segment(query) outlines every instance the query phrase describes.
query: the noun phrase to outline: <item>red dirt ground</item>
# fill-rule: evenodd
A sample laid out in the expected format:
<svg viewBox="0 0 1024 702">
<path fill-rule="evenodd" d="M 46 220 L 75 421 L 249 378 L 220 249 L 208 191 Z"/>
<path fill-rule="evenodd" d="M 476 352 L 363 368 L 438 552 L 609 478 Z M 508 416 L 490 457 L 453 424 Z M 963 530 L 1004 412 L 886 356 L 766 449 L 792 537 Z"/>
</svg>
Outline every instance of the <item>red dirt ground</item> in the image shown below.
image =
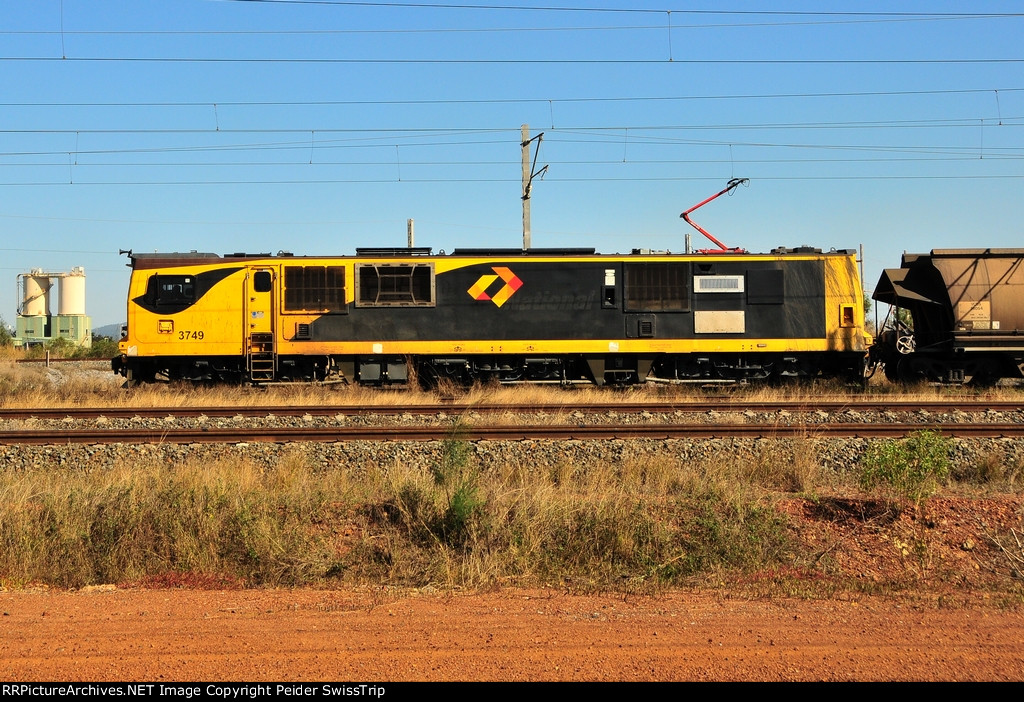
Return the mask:
<svg viewBox="0 0 1024 702">
<path fill-rule="evenodd" d="M 416 681 L 495 680 L 508 681 L 837 680 L 1024 680 L 1024 609 L 1019 578 L 1012 576 L 1012 560 L 992 542 L 1021 527 L 1023 497 L 983 499 L 936 498 L 922 515 L 907 511 L 897 517 L 868 502 L 833 498 L 785 502 L 796 540 L 811 546 L 811 556 L 784 568 L 748 575 L 721 588 L 705 583 L 700 592 L 582 595 L 556 590 L 514 590 L 469 594 L 388 591 L 144 589 L 103 586 L 70 592 L 37 589 L 0 593 L 0 679 L 7 681 Z M 225 587 L 225 581 L 192 579 L 193 587 Z M 151 587 L 176 583 L 171 577 L 149 581 Z"/>
<path fill-rule="evenodd" d="M 784 599 L 744 600 L 676 593 L 657 597 L 585 596 L 520 591 L 454 596 L 412 596 L 382 602 L 357 594 L 329 591 L 190 591 L 116 590 L 84 592 L 21 592 L 1 594 L 0 679 L 7 681 L 409 681 L 500 680 L 504 681 L 813 680 L 1024 680 L 1024 614 L 981 603 L 948 609 L 929 602 L 914 604 L 873 597 L 819 601 Z"/>
</svg>

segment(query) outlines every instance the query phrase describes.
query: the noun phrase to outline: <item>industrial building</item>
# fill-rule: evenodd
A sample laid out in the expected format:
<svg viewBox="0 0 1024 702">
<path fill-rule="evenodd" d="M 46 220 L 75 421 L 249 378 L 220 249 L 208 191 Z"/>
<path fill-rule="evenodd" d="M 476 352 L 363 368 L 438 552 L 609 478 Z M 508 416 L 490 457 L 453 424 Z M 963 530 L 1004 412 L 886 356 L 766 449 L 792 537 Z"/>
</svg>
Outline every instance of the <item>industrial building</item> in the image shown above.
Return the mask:
<svg viewBox="0 0 1024 702">
<path fill-rule="evenodd" d="M 83 267 L 75 267 L 69 272 L 46 272 L 39 268 L 17 276 L 17 298 L 20 302 L 16 320 L 16 331 L 13 342 L 16 347 L 41 345 L 59 338 L 66 339 L 77 346 L 90 347 L 92 342 L 91 318 L 86 315 L 85 272 Z M 53 314 L 53 301 L 57 301 L 57 312 Z"/>
</svg>

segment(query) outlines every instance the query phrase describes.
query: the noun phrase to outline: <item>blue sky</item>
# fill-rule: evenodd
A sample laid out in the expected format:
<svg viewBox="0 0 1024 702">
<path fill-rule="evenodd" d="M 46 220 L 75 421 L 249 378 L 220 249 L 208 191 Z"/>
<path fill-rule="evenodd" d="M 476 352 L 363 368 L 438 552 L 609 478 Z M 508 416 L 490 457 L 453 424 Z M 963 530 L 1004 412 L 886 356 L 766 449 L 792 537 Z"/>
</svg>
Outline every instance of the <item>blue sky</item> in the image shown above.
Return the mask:
<svg viewBox="0 0 1024 702">
<path fill-rule="evenodd" d="M 498 5 L 200 0 L 114 2 L 105 0 L 6 0 L 0 22 L 0 272 L 0 316 L 11 324 L 17 311 L 15 276 L 36 267 L 57 272 L 84 265 L 93 326 L 123 321 L 128 271 L 117 250 L 352 254 L 357 246 L 404 246 L 407 218 L 415 219 L 416 244 L 449 251 L 459 246 L 521 246 L 520 124 L 544 134 L 537 162 L 549 170 L 532 188 L 533 246 L 583 246 L 620 253 L 639 247 L 682 251 L 688 229 L 679 213 L 741 176 L 750 184 L 696 212 L 694 219 L 727 244 L 755 251 L 807 244 L 825 249 L 865 247 L 865 288 L 871 290 L 882 268 L 898 266 L 901 252 L 956 247 L 1022 247 L 1024 159 L 1024 4 L 1017 2 L 738 2 L 721 11 L 718 3 L 594 1 Z"/>
</svg>

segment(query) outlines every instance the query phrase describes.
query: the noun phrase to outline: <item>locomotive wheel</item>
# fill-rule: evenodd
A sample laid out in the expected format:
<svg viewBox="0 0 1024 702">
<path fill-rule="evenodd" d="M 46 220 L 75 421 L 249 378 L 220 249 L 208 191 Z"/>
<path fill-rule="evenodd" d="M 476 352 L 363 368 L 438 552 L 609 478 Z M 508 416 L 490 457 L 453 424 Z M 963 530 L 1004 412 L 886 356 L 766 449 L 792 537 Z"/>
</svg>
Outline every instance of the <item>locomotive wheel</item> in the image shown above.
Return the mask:
<svg viewBox="0 0 1024 702">
<path fill-rule="evenodd" d="M 453 369 L 448 366 L 438 366 L 431 363 L 417 364 L 417 377 L 421 388 L 429 391 L 436 390 L 441 387 L 455 386 L 464 388 L 472 385 L 474 379 L 468 372 L 461 369 Z"/>
<path fill-rule="evenodd" d="M 150 384 L 156 382 L 156 373 L 155 369 L 148 365 L 144 365 L 136 366 L 128 365 L 126 376 L 126 387 L 130 388 L 135 387 L 141 384 Z"/>
<path fill-rule="evenodd" d="M 425 391 L 431 391 L 437 388 L 440 382 L 440 376 L 435 367 L 430 364 L 421 364 L 417 366 L 417 377 L 420 387 Z"/>
</svg>

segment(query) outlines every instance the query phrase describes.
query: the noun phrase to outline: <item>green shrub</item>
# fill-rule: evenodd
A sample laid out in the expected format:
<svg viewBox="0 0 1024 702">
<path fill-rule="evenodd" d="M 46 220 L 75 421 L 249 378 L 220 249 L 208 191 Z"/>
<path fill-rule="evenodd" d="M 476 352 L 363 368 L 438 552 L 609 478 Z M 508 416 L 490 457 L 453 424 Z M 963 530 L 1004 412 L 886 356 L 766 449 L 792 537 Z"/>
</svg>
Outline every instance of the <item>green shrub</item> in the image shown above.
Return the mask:
<svg viewBox="0 0 1024 702">
<path fill-rule="evenodd" d="M 80 347 L 75 353 L 75 357 L 87 358 L 108 359 L 119 354 L 118 342 L 107 337 L 93 335 L 90 348 Z"/>
<path fill-rule="evenodd" d="M 950 471 L 949 455 L 952 447 L 952 441 L 936 432 L 924 430 L 900 440 L 890 439 L 872 443 L 861 459 L 860 485 L 864 489 L 870 491 L 880 487 L 890 492 L 896 499 L 908 501 L 916 505 L 934 494 L 947 481 Z"/>
<path fill-rule="evenodd" d="M 64 358 L 73 357 L 80 347 L 69 339 L 62 337 L 57 337 L 49 341 L 45 344 L 45 348 L 54 356 L 60 358 Z"/>
<path fill-rule="evenodd" d="M 0 316 L 0 347 L 7 347 L 13 345 L 13 337 L 8 328 L 4 319 Z"/>
<path fill-rule="evenodd" d="M 477 471 L 470 463 L 470 445 L 461 437 L 461 428 L 457 423 L 452 432 L 442 444 L 442 460 L 431 468 L 436 485 L 444 492 L 445 503 L 443 512 L 435 521 L 434 532 L 446 543 L 452 546 L 463 546 L 481 529 L 486 501 L 479 488 L 479 476 Z"/>
</svg>

